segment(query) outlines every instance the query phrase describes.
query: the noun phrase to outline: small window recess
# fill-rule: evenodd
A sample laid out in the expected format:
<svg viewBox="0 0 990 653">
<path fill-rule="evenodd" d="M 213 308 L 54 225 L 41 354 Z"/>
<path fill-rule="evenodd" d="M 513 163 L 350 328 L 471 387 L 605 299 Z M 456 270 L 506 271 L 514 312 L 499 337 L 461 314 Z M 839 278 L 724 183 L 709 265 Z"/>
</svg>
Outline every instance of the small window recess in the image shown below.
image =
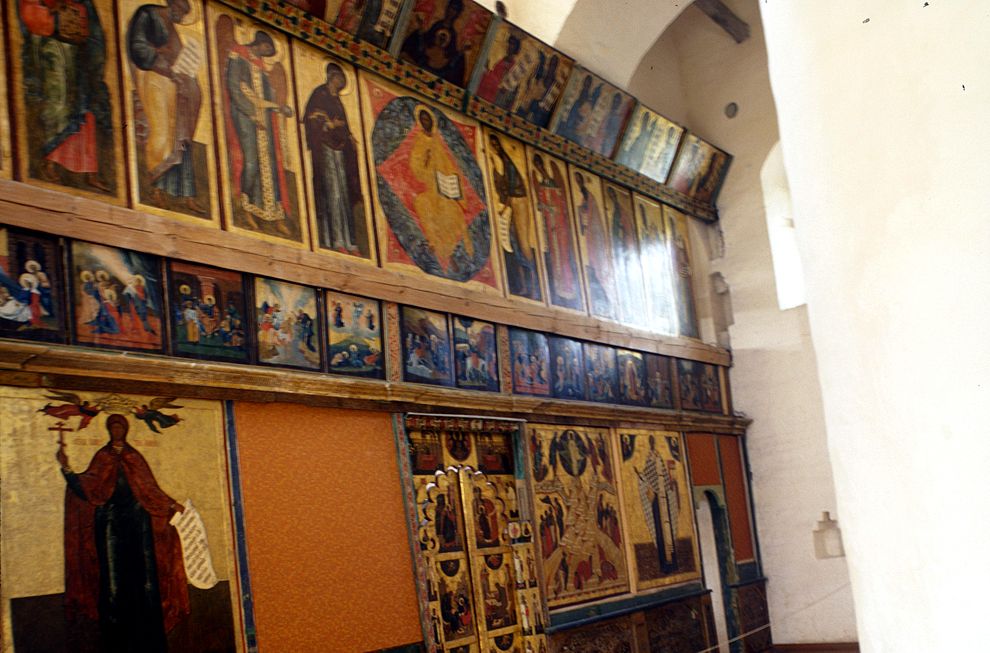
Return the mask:
<svg viewBox="0 0 990 653">
<path fill-rule="evenodd" d="M 806 301 L 803 267 L 799 252 L 789 186 L 784 165 L 780 143 L 774 145 L 761 168 L 761 181 L 770 247 L 775 279 L 779 310 L 785 310 L 804 305 Z"/>
</svg>

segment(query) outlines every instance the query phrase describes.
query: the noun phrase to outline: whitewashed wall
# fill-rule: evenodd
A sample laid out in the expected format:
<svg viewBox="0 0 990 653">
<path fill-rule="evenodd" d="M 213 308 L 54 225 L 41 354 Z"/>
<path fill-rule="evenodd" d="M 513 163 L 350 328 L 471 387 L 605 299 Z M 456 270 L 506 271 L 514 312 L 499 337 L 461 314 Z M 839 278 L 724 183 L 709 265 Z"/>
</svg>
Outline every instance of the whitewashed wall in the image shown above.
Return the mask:
<svg viewBox="0 0 990 653">
<path fill-rule="evenodd" d="M 886 0 L 846 0 L 840 3 L 770 2 L 760 4 L 767 31 L 770 70 L 806 272 L 811 330 L 818 359 L 826 425 L 855 599 L 862 651 L 896 653 L 987 650 L 985 587 L 990 577 L 987 471 L 990 460 L 990 432 L 985 411 L 990 402 L 990 342 L 985 331 L 990 315 L 990 169 L 987 154 L 990 149 L 990 12 L 985 1 L 890 2 Z"/>
</svg>

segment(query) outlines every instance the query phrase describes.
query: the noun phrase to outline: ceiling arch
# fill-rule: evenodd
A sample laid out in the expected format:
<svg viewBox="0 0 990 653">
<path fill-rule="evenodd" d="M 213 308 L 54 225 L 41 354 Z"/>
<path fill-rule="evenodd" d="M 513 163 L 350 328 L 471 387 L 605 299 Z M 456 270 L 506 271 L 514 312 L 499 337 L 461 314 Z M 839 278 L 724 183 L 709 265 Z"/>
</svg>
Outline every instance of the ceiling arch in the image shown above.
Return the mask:
<svg viewBox="0 0 990 653">
<path fill-rule="evenodd" d="M 576 59 L 581 64 L 620 87 L 626 87 L 644 56 L 663 32 L 691 2 L 687 0 L 543 0 L 536 2 L 529 0 L 504 0 L 510 21 Z M 479 0 L 483 4 L 494 11 L 495 0 Z"/>
</svg>

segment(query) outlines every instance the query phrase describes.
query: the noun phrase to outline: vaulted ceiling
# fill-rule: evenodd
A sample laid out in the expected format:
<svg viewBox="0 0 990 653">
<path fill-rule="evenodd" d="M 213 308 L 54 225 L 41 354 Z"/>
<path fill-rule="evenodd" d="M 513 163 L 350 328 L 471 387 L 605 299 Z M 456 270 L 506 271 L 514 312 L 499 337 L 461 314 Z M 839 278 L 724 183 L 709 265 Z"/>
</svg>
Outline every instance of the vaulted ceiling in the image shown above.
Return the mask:
<svg viewBox="0 0 990 653">
<path fill-rule="evenodd" d="M 687 0 L 539 0 L 505 0 L 509 20 L 573 57 L 581 64 L 621 87 L 625 88 L 643 57 L 662 33 L 691 2 Z M 495 0 L 480 0 L 483 4 L 494 10 Z"/>
</svg>

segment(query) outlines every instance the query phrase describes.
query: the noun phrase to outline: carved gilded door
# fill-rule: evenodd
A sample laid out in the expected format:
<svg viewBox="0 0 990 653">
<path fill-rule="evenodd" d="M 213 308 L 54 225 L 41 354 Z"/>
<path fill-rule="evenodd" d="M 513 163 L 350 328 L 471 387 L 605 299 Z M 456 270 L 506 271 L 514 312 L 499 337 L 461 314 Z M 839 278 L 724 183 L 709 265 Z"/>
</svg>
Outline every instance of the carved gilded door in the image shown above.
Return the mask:
<svg viewBox="0 0 990 653">
<path fill-rule="evenodd" d="M 532 522 L 520 514 L 515 471 L 514 433 L 518 425 L 510 422 L 440 418 L 411 418 L 407 420 L 407 434 L 417 512 L 419 561 L 425 572 L 427 589 L 424 616 L 433 645 L 431 650 L 456 653 L 540 653 L 547 648 L 543 632 L 546 619 L 539 592 Z M 492 426 L 507 425 L 502 431 Z"/>
</svg>

